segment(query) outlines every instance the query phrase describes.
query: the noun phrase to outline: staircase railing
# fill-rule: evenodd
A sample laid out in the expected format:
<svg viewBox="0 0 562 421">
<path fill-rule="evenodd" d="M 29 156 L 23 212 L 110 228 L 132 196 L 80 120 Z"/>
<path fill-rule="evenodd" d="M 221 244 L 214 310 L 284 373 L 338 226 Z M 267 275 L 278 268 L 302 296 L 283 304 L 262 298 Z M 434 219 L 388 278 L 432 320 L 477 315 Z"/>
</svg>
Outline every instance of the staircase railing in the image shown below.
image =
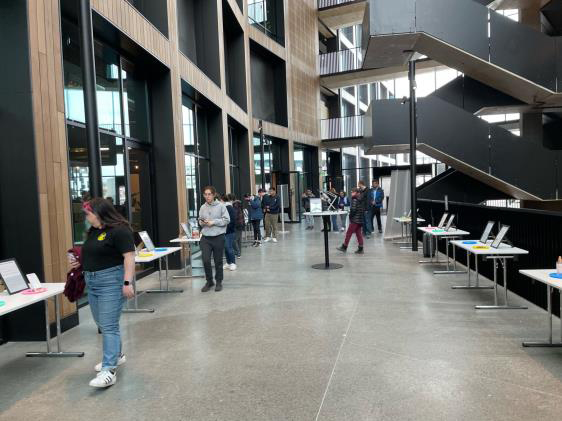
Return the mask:
<svg viewBox="0 0 562 421">
<path fill-rule="evenodd" d="M 362 69 L 363 59 L 363 53 L 361 48 L 355 48 L 351 49 L 341 50 L 320 55 L 319 66 L 319 75 L 326 75 L 357 70 Z"/>
<path fill-rule="evenodd" d="M 321 132 L 322 140 L 328 140 L 352 138 L 356 138 L 363 137 L 364 133 L 363 119 L 364 115 L 355 115 L 346 117 L 325 119 L 321 120 Z"/>
</svg>

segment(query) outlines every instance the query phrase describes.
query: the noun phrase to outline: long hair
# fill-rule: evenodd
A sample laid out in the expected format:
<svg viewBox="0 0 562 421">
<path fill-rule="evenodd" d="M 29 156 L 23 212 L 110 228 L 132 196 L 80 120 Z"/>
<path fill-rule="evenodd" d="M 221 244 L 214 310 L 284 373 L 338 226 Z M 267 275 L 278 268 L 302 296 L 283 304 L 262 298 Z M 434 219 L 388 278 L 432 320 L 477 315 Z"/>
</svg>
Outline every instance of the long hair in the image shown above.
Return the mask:
<svg viewBox="0 0 562 421">
<path fill-rule="evenodd" d="M 111 202 L 106 199 L 97 197 L 99 198 L 94 198 L 89 201 L 84 203 L 84 209 L 92 212 L 97 216 L 101 224 L 105 227 L 113 228 L 121 226 L 129 228 L 132 232 L 132 229 L 129 223 L 115 208 Z M 93 227 L 92 226 L 88 232 L 90 232 Z"/>
</svg>

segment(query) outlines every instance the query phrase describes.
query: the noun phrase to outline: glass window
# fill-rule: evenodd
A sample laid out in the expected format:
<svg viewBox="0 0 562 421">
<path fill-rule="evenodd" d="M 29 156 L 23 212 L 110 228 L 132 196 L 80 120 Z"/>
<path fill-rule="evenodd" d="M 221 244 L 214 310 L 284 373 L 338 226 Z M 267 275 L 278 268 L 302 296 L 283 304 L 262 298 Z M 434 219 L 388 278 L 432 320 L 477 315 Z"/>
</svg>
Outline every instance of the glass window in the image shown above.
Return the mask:
<svg viewBox="0 0 562 421">
<path fill-rule="evenodd" d="M 123 89 L 124 122 L 126 136 L 140 141 L 149 142 L 148 117 L 148 97 L 146 80 L 135 74 L 135 68 L 133 64 L 125 60 L 122 60 L 122 69 L 121 74 Z"/>
<path fill-rule="evenodd" d="M 120 85 L 120 75 L 119 56 L 110 49 L 97 42 L 95 44 L 96 92 L 99 128 L 122 135 L 121 110 Z"/>
<path fill-rule="evenodd" d="M 61 25 L 62 33 L 63 57 L 64 89 L 64 93 L 65 113 L 66 119 L 71 121 L 85 123 L 85 118 L 83 88 L 82 74 L 80 60 L 80 51 L 78 29 L 63 20 Z"/>
</svg>

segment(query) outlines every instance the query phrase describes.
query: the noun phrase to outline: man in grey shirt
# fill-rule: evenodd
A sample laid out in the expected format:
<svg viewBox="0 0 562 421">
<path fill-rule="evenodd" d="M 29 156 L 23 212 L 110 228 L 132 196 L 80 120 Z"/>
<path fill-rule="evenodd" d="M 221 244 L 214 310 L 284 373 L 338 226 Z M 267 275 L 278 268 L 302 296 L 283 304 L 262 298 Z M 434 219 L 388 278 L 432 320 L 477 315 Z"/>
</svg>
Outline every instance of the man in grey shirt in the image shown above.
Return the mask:
<svg viewBox="0 0 562 421">
<path fill-rule="evenodd" d="M 203 189 L 205 202 L 201 207 L 199 213 L 199 223 L 201 227 L 201 236 L 200 245 L 205 272 L 206 280 L 206 285 L 202 288 L 201 292 L 208 292 L 214 285 L 211 257 L 214 258 L 216 275 L 215 276 L 216 284 L 215 291 L 218 292 L 222 290 L 223 273 L 223 258 L 225 242 L 225 234 L 230 218 L 226 206 L 216 199 L 216 190 L 213 186 L 208 186 Z"/>
</svg>

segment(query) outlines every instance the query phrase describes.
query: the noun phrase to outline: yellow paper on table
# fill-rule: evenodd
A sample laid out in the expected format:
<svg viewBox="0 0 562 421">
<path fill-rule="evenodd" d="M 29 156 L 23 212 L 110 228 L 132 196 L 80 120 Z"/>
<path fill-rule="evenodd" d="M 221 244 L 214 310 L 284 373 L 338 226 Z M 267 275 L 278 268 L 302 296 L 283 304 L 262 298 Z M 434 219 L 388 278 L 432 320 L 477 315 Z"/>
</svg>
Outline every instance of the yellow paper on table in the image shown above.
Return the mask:
<svg viewBox="0 0 562 421">
<path fill-rule="evenodd" d="M 489 246 L 481 245 L 477 245 L 472 247 L 473 249 L 482 250 L 487 250 L 491 248 Z"/>
<path fill-rule="evenodd" d="M 154 256 L 154 253 L 150 252 L 139 252 L 138 256 L 141 257 L 150 257 Z"/>
</svg>

